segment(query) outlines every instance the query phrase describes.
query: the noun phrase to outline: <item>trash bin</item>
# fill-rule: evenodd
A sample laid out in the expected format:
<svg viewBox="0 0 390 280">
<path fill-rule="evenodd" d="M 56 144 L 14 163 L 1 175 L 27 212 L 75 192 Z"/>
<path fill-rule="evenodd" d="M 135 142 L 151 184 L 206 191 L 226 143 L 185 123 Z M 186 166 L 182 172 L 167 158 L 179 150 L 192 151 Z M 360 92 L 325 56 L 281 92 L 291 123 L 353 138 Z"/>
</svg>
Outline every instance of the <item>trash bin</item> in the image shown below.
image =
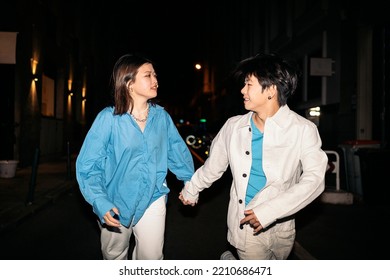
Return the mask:
<svg viewBox="0 0 390 280">
<path fill-rule="evenodd" d="M 346 186 L 348 191 L 363 198 L 364 196 L 361 173 L 361 167 L 359 155 L 358 151 L 363 148 L 378 149 L 380 148 L 380 142 L 371 140 L 353 140 L 351 141 L 347 141 L 343 144 L 339 145 L 343 152 L 344 156 L 344 161 L 346 180 Z"/>
<path fill-rule="evenodd" d="M 0 160 L 0 178 L 13 178 L 15 175 L 18 162 L 19 161 L 13 160 Z"/>
</svg>

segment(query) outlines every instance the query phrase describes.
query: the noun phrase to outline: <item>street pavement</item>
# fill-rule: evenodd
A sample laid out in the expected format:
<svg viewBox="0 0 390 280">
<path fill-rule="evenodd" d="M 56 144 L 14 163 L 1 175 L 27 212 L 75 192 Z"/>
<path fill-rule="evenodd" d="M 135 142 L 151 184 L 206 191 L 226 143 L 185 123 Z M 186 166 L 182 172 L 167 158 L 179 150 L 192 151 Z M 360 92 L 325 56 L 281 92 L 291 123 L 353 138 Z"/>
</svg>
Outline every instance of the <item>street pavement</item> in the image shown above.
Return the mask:
<svg viewBox="0 0 390 280">
<path fill-rule="evenodd" d="M 374 200 L 368 203 L 360 199 L 354 200 L 352 204 L 339 204 L 323 202 L 319 198 L 310 205 L 296 214 L 297 236 L 293 252 L 290 259 L 307 260 L 385 260 L 389 259 L 387 253 L 390 248 L 390 243 L 386 236 L 384 229 L 390 218 L 390 206 L 384 199 Z M 74 164 L 75 156 L 72 156 L 70 163 L 64 158 L 54 161 L 39 163 L 35 173 L 31 167 L 18 168 L 14 178 L 0 178 L 0 234 L 10 231 L 49 205 L 57 202 L 65 194 L 72 190 L 77 189 L 77 184 L 74 173 Z M 167 238 L 175 240 L 175 235 L 185 235 L 186 230 L 197 231 L 202 231 L 202 226 L 195 226 L 190 229 L 182 227 L 175 217 L 175 211 L 170 211 L 172 222 L 167 223 Z M 215 195 L 222 196 L 213 203 L 221 203 L 221 207 L 226 208 L 228 197 L 228 190 L 219 195 L 215 188 Z M 204 237 L 204 247 L 212 246 L 213 239 Z M 176 244 L 172 250 L 187 250 L 182 245 Z M 196 210 L 186 210 L 189 216 L 196 215 Z M 220 240 L 226 240 L 226 235 L 222 234 Z M 172 190 L 173 196 L 177 195 L 178 190 Z M 203 220 L 212 227 L 212 221 Z M 207 205 L 207 198 L 201 202 Z M 226 220 L 225 216 L 217 218 Z"/>
<path fill-rule="evenodd" d="M 39 163 L 34 167 L 17 168 L 14 178 L 0 178 L 0 232 L 12 229 L 27 218 L 51 203 L 53 203 L 68 191 L 77 186 L 74 173 L 74 162 L 75 156 L 71 156 L 69 160 L 65 157 L 58 160 Z"/>
</svg>

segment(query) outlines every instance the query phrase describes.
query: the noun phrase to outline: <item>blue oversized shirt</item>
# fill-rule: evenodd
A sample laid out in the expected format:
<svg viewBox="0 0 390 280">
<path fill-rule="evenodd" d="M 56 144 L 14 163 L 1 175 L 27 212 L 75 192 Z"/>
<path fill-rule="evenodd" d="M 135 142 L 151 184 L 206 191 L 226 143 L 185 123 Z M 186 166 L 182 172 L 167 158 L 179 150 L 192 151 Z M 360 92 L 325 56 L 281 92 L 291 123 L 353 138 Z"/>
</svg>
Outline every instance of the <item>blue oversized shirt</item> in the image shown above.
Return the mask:
<svg viewBox="0 0 390 280">
<path fill-rule="evenodd" d="M 103 223 L 103 217 L 105 213 L 114 207 L 118 208 L 120 213 L 119 220 L 125 226 L 134 226 L 140 219 L 150 204 L 169 192 L 166 180 L 168 169 L 174 174 L 178 180 L 185 182 L 190 180 L 194 172 L 194 163 L 190 151 L 178 131 L 169 114 L 159 105 L 151 105 L 145 129 L 143 133 L 130 115 L 131 114 L 113 115 L 114 107 L 106 107 L 98 114 L 86 136 L 76 161 L 76 175 L 80 190 L 87 202 L 92 205 L 94 212 Z"/>
</svg>

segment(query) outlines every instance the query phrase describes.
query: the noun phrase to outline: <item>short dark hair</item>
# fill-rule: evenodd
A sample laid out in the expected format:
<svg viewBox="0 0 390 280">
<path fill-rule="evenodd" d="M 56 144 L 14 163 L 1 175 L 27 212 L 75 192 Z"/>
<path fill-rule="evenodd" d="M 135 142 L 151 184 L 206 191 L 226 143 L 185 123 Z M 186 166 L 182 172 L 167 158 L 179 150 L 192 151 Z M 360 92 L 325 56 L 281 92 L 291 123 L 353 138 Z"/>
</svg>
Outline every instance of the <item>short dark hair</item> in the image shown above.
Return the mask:
<svg viewBox="0 0 390 280">
<path fill-rule="evenodd" d="M 279 105 L 282 106 L 286 104 L 289 97 L 294 94 L 297 87 L 299 75 L 299 70 L 294 64 L 275 54 L 259 54 L 240 61 L 234 71 L 234 76 L 242 82 L 246 78 L 251 75 L 253 75 L 258 79 L 261 86 L 265 89 L 273 85 L 277 87 Z"/>
</svg>

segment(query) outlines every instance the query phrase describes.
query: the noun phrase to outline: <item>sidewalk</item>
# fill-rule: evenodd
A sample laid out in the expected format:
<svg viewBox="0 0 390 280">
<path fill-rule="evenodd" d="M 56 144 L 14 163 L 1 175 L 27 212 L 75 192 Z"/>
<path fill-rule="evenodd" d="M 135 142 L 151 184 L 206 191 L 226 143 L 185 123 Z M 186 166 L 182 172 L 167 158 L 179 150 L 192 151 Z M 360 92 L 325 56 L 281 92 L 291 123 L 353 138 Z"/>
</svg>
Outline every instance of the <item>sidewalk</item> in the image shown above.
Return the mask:
<svg viewBox="0 0 390 280">
<path fill-rule="evenodd" d="M 352 205 L 334 204 L 316 201 L 311 204 L 296 214 L 296 221 L 297 233 L 296 242 L 312 255 L 314 259 L 321 260 L 390 260 L 388 253 L 390 249 L 390 240 L 388 239 L 384 229 L 390 219 L 390 203 L 355 201 Z"/>
<path fill-rule="evenodd" d="M 33 167 L 17 168 L 15 177 L 11 178 L 0 178 L 0 233 L 15 226 L 24 219 L 38 211 L 47 205 L 53 202 L 62 194 L 73 188 L 77 183 L 74 174 L 74 157 L 70 163 L 70 168 L 68 173 L 68 165 L 66 157 L 62 159 L 43 163 L 39 163 L 36 171 L 35 184 L 33 184 Z"/>
</svg>

